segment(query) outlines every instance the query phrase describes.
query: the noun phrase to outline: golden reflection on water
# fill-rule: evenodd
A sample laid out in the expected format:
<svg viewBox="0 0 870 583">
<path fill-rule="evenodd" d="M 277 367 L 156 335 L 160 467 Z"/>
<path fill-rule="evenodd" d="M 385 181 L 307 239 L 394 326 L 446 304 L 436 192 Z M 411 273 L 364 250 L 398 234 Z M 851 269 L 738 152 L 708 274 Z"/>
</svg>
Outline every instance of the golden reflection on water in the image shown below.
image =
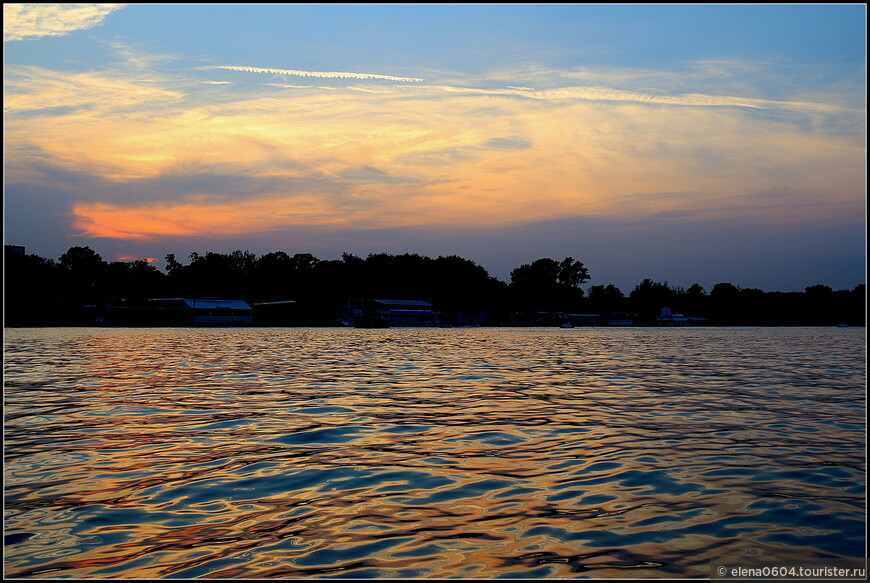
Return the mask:
<svg viewBox="0 0 870 583">
<path fill-rule="evenodd" d="M 6 331 L 6 575 L 19 577 L 230 578 L 347 576 L 403 578 L 577 577 L 710 577 L 710 565 L 726 554 L 826 560 L 855 558 L 863 549 L 863 330 L 793 329 L 612 330 L 488 329 L 463 330 L 227 329 L 39 329 Z"/>
</svg>

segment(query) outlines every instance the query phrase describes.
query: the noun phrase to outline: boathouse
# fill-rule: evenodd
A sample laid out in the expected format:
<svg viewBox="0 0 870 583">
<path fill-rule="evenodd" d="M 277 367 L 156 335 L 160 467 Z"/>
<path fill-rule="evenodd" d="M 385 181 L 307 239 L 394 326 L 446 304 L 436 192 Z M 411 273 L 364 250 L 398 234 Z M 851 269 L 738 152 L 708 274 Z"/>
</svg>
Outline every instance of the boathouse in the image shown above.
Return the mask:
<svg viewBox="0 0 870 583">
<path fill-rule="evenodd" d="M 343 311 L 343 317 L 356 325 L 363 321 L 371 322 L 376 321 L 382 322 L 384 327 L 433 327 L 438 325 L 438 312 L 431 303 L 417 300 L 360 299 L 359 299 L 349 299 Z"/>
<path fill-rule="evenodd" d="M 210 298 L 157 298 L 149 301 L 152 315 L 159 315 L 158 321 L 192 325 L 244 325 L 252 323 L 252 308 L 247 302 L 240 300 L 208 297 Z"/>
</svg>

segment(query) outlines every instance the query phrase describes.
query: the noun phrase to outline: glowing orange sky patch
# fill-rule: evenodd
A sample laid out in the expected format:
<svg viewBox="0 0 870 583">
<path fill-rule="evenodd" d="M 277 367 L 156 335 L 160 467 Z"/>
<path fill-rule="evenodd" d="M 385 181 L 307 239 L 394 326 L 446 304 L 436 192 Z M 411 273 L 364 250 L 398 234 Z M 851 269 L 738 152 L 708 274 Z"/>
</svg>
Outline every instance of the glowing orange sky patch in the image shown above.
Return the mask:
<svg viewBox="0 0 870 583">
<path fill-rule="evenodd" d="M 116 258 L 117 261 L 126 262 L 144 261 L 147 263 L 152 263 L 158 260 L 156 258 L 148 257 L 138 257 L 127 255 L 121 255 Z"/>
<path fill-rule="evenodd" d="M 83 188 L 71 206 L 75 226 L 86 236 L 145 241 L 162 237 L 236 236 L 304 226 L 371 228 L 422 226 L 488 227 L 572 216 L 589 216 L 639 220 L 659 214 L 713 213 L 739 215 L 749 212 L 777 221 L 775 206 L 758 193 L 775 188 L 824 192 L 826 207 L 839 214 L 863 200 L 863 145 L 852 133 L 808 132 L 800 125 L 754 117 L 754 110 L 775 102 L 725 108 L 730 101 L 695 95 L 649 101 L 633 93 L 575 88 L 549 91 L 492 90 L 420 85 L 395 87 L 261 88 L 241 93 L 182 94 L 154 81 L 108 74 L 70 75 L 32 68 L 17 71 L 7 103 L 17 113 L 6 126 L 7 178 L 39 185 L 43 166 L 85 177 L 105 186 L 98 196 Z M 796 219 L 818 220 L 817 208 L 790 204 L 788 212 Z M 52 110 L 49 114 L 27 117 L 26 108 Z M 734 208 L 722 202 L 742 197 Z M 68 110 L 51 109 L 66 102 Z"/>
<path fill-rule="evenodd" d="M 309 224 L 332 225 L 342 222 L 317 207 L 316 201 L 302 199 L 293 201 L 293 208 L 288 208 L 286 204 L 272 200 L 258 200 L 232 204 L 200 203 L 161 203 L 148 206 L 127 207 L 103 203 L 79 204 L 73 208 L 75 226 L 83 231 L 83 236 L 138 240 L 149 240 L 161 237 L 194 236 L 216 237 L 242 234 L 254 231 L 266 231 L 293 224 Z"/>
</svg>

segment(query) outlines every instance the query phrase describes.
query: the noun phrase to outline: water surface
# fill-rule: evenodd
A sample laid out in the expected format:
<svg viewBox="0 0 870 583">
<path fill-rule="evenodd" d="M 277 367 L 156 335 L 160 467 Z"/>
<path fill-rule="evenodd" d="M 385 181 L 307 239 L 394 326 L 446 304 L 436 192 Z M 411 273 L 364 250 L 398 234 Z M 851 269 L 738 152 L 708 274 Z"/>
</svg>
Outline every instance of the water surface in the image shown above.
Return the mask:
<svg viewBox="0 0 870 583">
<path fill-rule="evenodd" d="M 722 558 L 825 565 L 865 556 L 865 330 L 849 328 L 549 329 L 6 329 L 5 334 L 5 576 L 67 578 L 258 578 L 281 577 L 436 578 L 708 577 Z"/>
</svg>

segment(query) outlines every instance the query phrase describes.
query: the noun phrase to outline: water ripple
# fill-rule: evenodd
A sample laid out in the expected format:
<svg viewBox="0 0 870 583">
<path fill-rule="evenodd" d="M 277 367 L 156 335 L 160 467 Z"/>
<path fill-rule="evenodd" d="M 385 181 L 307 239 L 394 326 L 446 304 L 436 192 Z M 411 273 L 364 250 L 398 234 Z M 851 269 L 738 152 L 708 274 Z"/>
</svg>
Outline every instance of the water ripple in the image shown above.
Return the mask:
<svg viewBox="0 0 870 583">
<path fill-rule="evenodd" d="M 785 562 L 858 559 L 864 555 L 865 368 L 864 331 L 855 329 L 428 329 L 412 330 L 297 329 L 7 329 L 5 353 L 6 575 L 15 577 L 94 578 L 243 578 L 302 577 L 409 578 L 710 577 L 710 565 L 726 556 L 760 556 Z"/>
</svg>

